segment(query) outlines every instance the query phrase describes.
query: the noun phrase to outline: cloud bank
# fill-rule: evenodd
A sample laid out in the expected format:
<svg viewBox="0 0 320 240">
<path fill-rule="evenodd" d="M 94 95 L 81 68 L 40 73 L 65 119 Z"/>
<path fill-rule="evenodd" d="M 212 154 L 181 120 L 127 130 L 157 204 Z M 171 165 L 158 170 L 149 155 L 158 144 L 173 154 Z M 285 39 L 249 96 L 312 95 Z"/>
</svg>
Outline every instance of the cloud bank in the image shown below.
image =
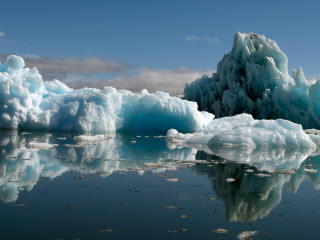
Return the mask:
<svg viewBox="0 0 320 240">
<path fill-rule="evenodd" d="M 103 89 L 106 86 L 111 86 L 118 89 L 126 89 L 136 93 L 146 88 L 149 92 L 161 91 L 169 93 L 171 95 L 182 95 L 186 83 L 190 83 L 205 74 L 211 76 L 214 71 L 209 69 L 201 71 L 191 69 L 187 67 L 182 67 L 174 69 L 165 69 L 143 68 L 136 69 L 124 62 L 117 61 L 112 59 L 108 59 L 93 57 L 83 59 L 69 58 L 42 57 L 32 54 L 22 54 L 27 67 L 31 68 L 35 66 L 43 77 L 44 80 L 52 80 L 57 79 L 74 89 L 78 89 L 86 87 Z M 0 56 L 0 62 L 6 61 L 8 55 L 4 54 Z"/>
<path fill-rule="evenodd" d="M 136 69 L 134 75 L 130 74 L 120 74 L 114 78 L 108 79 L 89 79 L 82 75 L 77 76 L 73 75 L 69 75 L 64 82 L 69 86 L 75 89 L 86 87 L 102 88 L 106 86 L 111 86 L 118 89 L 125 89 L 129 90 L 133 92 L 138 92 L 142 90 L 142 89 L 146 89 L 150 92 L 161 91 L 169 93 L 171 95 L 182 95 L 185 84 L 191 82 L 205 74 L 209 75 L 212 74 L 213 70 L 201 71 L 193 70 L 189 68 L 185 67 L 181 67 L 176 69 L 171 70 L 167 69 L 155 69 L 151 68 L 143 69 Z"/>
</svg>

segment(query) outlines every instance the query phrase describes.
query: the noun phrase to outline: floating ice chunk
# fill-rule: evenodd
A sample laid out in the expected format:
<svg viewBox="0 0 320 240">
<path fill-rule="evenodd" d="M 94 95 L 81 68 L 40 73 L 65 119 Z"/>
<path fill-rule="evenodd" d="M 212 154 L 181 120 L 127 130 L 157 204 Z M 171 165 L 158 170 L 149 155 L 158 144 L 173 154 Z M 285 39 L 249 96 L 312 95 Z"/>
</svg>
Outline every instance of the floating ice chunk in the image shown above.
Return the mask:
<svg viewBox="0 0 320 240">
<path fill-rule="evenodd" d="M 250 113 L 257 119 L 276 119 L 280 118 L 289 120 L 301 124 L 306 128 L 320 128 L 320 80 L 312 85 L 305 79 L 303 72 L 301 68 L 293 71 L 293 78 L 288 75 L 288 61 L 286 56 L 274 41 L 253 33 L 248 34 L 240 33 L 236 33 L 234 37 L 233 46 L 232 50 L 227 54 L 223 58 L 218 64 L 217 71 L 212 77 L 204 76 L 190 84 L 186 85 L 184 92 L 185 99 L 197 102 L 201 110 L 211 112 L 218 117 L 230 116 L 242 113 Z"/>
<path fill-rule="evenodd" d="M 55 144 L 43 143 L 37 142 L 30 142 L 25 145 L 27 146 L 25 147 L 30 148 L 45 149 L 55 147 L 59 145 Z"/>
<path fill-rule="evenodd" d="M 224 131 L 214 135 L 207 144 L 211 147 L 218 146 L 222 146 L 229 143 L 233 147 L 242 147 L 246 148 L 265 147 L 278 148 L 282 147 L 291 148 L 309 148 L 316 149 L 316 145 L 314 141 L 303 131 L 301 125 L 295 124 L 289 121 L 285 120 L 277 119 L 279 120 L 259 120 L 255 121 L 251 124 L 247 125 L 243 125 L 242 123 L 237 123 L 241 125 L 236 126 L 229 130 Z M 315 137 L 318 139 L 319 137 Z"/>
<path fill-rule="evenodd" d="M 258 173 L 253 175 L 256 175 L 254 176 L 263 177 L 271 177 L 271 174 Z"/>
<path fill-rule="evenodd" d="M 246 239 L 249 237 L 254 235 L 258 233 L 258 231 L 244 231 L 240 233 L 237 235 L 237 238 L 241 240 Z"/>
<path fill-rule="evenodd" d="M 304 168 L 304 171 L 310 173 L 317 173 L 317 170 L 312 168 Z"/>
<path fill-rule="evenodd" d="M 98 135 L 90 136 L 84 135 L 80 135 L 75 137 L 74 136 L 74 140 L 78 142 L 94 142 L 101 141 L 106 139 L 104 135 Z"/>
<path fill-rule="evenodd" d="M 241 114 L 233 117 L 226 117 L 213 120 L 206 131 L 192 134 L 184 134 L 172 129 L 168 131 L 166 139 L 167 143 L 173 148 L 176 146 L 191 146 L 211 153 L 215 155 L 226 159 L 249 164 L 263 170 L 287 170 L 299 168 L 301 164 L 307 157 L 315 152 L 320 144 L 320 136 L 312 134 L 306 134 L 300 125 L 286 120 L 254 120 L 251 115 L 245 114 Z"/>
<path fill-rule="evenodd" d="M 172 182 L 177 182 L 180 180 L 177 178 L 169 178 L 164 180 L 167 180 L 165 181 Z"/>
<path fill-rule="evenodd" d="M 228 178 L 227 177 L 226 182 L 232 182 L 237 181 L 233 178 Z"/>
<path fill-rule="evenodd" d="M 309 148 L 316 149 L 316 146 L 320 140 L 319 136 L 307 134 L 303 131 L 301 125 L 293 123 L 289 121 L 280 119 L 276 120 L 254 120 L 251 115 L 245 114 L 241 114 L 233 117 L 227 117 L 213 120 L 206 131 L 192 134 L 183 134 L 174 129 L 170 129 L 167 133 L 166 141 L 176 143 L 203 144 L 207 144 L 211 147 L 234 147 L 247 148 L 266 147 L 277 148 L 281 147 L 296 148 Z"/>
<path fill-rule="evenodd" d="M 229 231 L 225 229 L 219 228 L 220 229 L 216 229 L 212 231 L 220 234 L 225 234 L 229 232 Z"/>
</svg>

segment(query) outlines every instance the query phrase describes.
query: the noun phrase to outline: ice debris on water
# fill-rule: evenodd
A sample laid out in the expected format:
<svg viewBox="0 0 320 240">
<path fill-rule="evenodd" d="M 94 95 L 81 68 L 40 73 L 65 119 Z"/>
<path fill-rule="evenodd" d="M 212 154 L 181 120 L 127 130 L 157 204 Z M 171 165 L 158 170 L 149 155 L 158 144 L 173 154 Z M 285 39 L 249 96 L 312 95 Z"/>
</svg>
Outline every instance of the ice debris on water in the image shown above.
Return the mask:
<svg viewBox="0 0 320 240">
<path fill-rule="evenodd" d="M 317 169 L 309 168 L 304 168 L 304 171 L 310 173 L 317 173 Z"/>
<path fill-rule="evenodd" d="M 244 231 L 240 233 L 237 235 L 238 240 L 239 239 L 242 240 L 247 239 L 247 238 L 252 236 L 258 233 L 258 231 Z"/>
<path fill-rule="evenodd" d="M 42 143 L 40 142 L 30 142 L 26 144 L 27 149 L 28 148 L 32 148 L 43 149 L 52 148 L 57 146 L 57 144 Z"/>
<path fill-rule="evenodd" d="M 226 182 L 232 182 L 237 181 L 233 178 L 228 178 L 227 177 Z"/>
<path fill-rule="evenodd" d="M 212 231 L 220 234 L 225 234 L 229 232 L 229 231 L 225 229 L 219 228 L 220 229 L 216 229 Z"/>
<path fill-rule="evenodd" d="M 74 136 L 74 140 L 77 142 L 94 142 L 101 141 L 106 139 L 104 135 L 96 135 L 92 136 L 84 135 L 80 135 L 75 137 Z"/>
<path fill-rule="evenodd" d="M 177 178 L 169 178 L 164 180 L 167 180 L 165 181 L 172 182 L 178 182 L 179 179 Z"/>
<path fill-rule="evenodd" d="M 254 176 L 263 177 L 271 177 L 271 174 L 258 173 L 253 175 L 256 175 Z"/>
</svg>

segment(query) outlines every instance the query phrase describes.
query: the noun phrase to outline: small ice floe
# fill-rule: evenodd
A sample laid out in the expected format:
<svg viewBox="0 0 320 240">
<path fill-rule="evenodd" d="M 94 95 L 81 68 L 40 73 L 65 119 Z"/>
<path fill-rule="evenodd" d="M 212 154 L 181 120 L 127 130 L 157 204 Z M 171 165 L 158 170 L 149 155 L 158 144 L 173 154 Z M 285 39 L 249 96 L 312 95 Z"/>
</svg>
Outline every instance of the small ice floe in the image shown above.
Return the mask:
<svg viewBox="0 0 320 240">
<path fill-rule="evenodd" d="M 179 210 L 182 208 L 178 208 L 180 207 L 169 205 L 171 206 L 166 206 L 165 209 L 168 210 Z"/>
<path fill-rule="evenodd" d="M 26 207 L 28 205 L 24 203 L 20 204 L 13 204 L 13 206 L 18 207 Z"/>
<path fill-rule="evenodd" d="M 77 176 L 72 179 L 78 180 L 79 179 L 83 179 L 85 177 L 83 176 Z"/>
<path fill-rule="evenodd" d="M 65 147 L 71 147 L 76 148 L 80 148 L 84 147 L 84 145 L 78 144 L 64 144 Z"/>
<path fill-rule="evenodd" d="M 148 168 L 163 168 L 164 167 L 163 164 L 155 163 L 144 163 L 144 166 Z"/>
<path fill-rule="evenodd" d="M 134 140 L 129 142 L 132 144 L 135 144 L 136 142 L 136 140 Z"/>
<path fill-rule="evenodd" d="M 99 141 L 104 140 L 106 139 L 104 135 L 98 135 L 90 136 L 84 135 L 81 135 L 74 137 L 74 140 L 78 142 L 95 142 Z"/>
<path fill-rule="evenodd" d="M 310 173 L 317 173 L 317 170 L 312 168 L 304 168 L 304 171 Z"/>
<path fill-rule="evenodd" d="M 59 137 L 56 139 L 61 140 L 66 140 L 66 137 Z"/>
<path fill-rule="evenodd" d="M 99 232 L 112 232 L 115 230 L 111 228 L 107 228 L 105 229 L 100 229 Z"/>
<path fill-rule="evenodd" d="M 255 176 L 262 177 L 271 177 L 271 174 L 257 173 L 259 174 L 254 174 Z"/>
<path fill-rule="evenodd" d="M 184 214 L 179 217 L 183 218 L 191 218 L 191 216 Z"/>
<path fill-rule="evenodd" d="M 246 169 L 245 171 L 249 173 L 254 172 L 254 170 L 250 169 Z"/>
<path fill-rule="evenodd" d="M 154 138 L 164 138 L 166 136 L 162 136 L 161 135 L 157 136 L 154 136 Z"/>
<path fill-rule="evenodd" d="M 226 182 L 234 182 L 236 180 L 233 178 L 228 178 L 227 177 Z"/>
<path fill-rule="evenodd" d="M 52 134 L 48 133 L 49 134 L 45 134 L 45 136 L 50 137 L 52 137 Z"/>
<path fill-rule="evenodd" d="M 26 132 L 22 132 L 21 135 L 29 135 L 33 133 Z"/>
<path fill-rule="evenodd" d="M 177 182 L 180 180 L 177 178 L 169 178 L 164 180 L 167 180 L 165 181 L 172 182 Z"/>
<path fill-rule="evenodd" d="M 173 233 L 173 234 L 177 233 L 181 233 L 189 231 L 185 228 L 177 228 L 179 229 L 172 230 L 168 230 L 168 233 Z"/>
<path fill-rule="evenodd" d="M 217 200 L 213 197 L 208 198 L 209 201 L 212 201 Z"/>
<path fill-rule="evenodd" d="M 244 231 L 242 232 L 237 235 L 237 237 L 238 239 L 243 240 L 248 238 L 249 237 L 254 235 L 258 233 L 258 231 Z"/>
<path fill-rule="evenodd" d="M 220 228 L 214 230 L 212 231 L 220 234 L 225 234 L 229 232 L 228 230 Z"/>
<path fill-rule="evenodd" d="M 55 147 L 59 145 L 55 144 L 43 143 L 37 142 L 30 142 L 24 145 L 28 148 L 30 148 L 45 149 Z"/>
</svg>

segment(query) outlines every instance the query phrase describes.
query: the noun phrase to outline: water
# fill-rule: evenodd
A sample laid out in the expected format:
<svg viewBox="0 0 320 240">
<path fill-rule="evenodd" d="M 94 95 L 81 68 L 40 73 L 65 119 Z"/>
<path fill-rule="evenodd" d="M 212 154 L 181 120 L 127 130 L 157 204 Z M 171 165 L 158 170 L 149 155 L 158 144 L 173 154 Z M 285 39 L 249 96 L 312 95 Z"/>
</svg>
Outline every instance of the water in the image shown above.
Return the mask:
<svg viewBox="0 0 320 240">
<path fill-rule="evenodd" d="M 294 171 L 282 171 L 275 173 L 260 171 L 255 167 L 231 161 L 188 147 L 170 149 L 162 136 L 139 134 L 109 134 L 106 140 L 75 146 L 74 134 L 31 132 L 0 131 L 0 193 L 1 197 L 0 210 L 1 214 L 0 221 L 1 226 L 0 239 L 236 239 L 243 231 L 257 231 L 249 238 L 256 239 L 318 239 L 320 232 L 318 225 L 320 218 L 319 194 L 320 182 L 320 173 L 307 170 L 320 168 L 320 156 L 310 156 Z M 26 144 L 31 142 L 44 142 L 57 145 L 46 149 L 27 148 Z M 226 229 L 228 233 L 216 233 L 216 229 Z M 226 182 L 227 178 L 234 178 L 234 182 Z"/>
</svg>

